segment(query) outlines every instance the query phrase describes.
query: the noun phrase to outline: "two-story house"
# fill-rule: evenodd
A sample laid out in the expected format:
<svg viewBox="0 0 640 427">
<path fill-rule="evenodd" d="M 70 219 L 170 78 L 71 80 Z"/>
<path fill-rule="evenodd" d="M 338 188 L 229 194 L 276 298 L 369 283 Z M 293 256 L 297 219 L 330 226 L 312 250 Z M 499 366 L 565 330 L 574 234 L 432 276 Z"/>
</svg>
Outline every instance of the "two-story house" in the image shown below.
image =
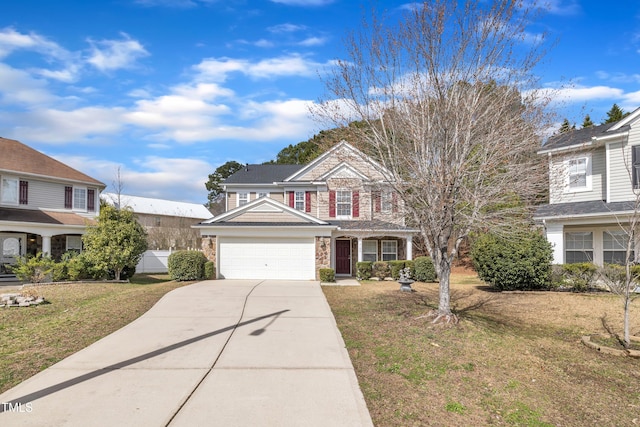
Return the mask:
<svg viewBox="0 0 640 427">
<path fill-rule="evenodd" d="M 549 164 L 549 203 L 538 208 L 534 219 L 543 224 L 547 238 L 554 246 L 554 263 L 593 262 L 600 265 L 604 263 L 622 263 L 625 259 L 628 237 L 621 227 L 627 224 L 630 216 L 634 214 L 637 196 L 640 192 L 640 108 L 619 122 L 589 127 L 564 133 L 551 138 L 538 153 L 547 156 Z"/>
<path fill-rule="evenodd" d="M 343 140 L 331 149 L 307 165 L 248 165 L 225 180 L 226 212 L 194 226 L 199 229 L 203 238 L 202 247 L 208 258 L 215 263 L 218 277 L 232 279 L 317 279 L 319 268 L 334 268 L 337 276 L 355 276 L 356 262 L 385 260 L 412 259 L 412 237 L 418 231 L 405 226 L 401 201 L 389 184 L 389 174 L 383 167 Z"/>
<path fill-rule="evenodd" d="M 0 275 L 7 273 L 5 265 L 15 263 L 16 257 L 41 252 L 56 258 L 68 250 L 81 250 L 81 235 L 85 232 L 87 223 L 91 222 L 99 215 L 99 194 L 106 187 L 103 183 L 17 141 L 0 137 Z"/>
</svg>

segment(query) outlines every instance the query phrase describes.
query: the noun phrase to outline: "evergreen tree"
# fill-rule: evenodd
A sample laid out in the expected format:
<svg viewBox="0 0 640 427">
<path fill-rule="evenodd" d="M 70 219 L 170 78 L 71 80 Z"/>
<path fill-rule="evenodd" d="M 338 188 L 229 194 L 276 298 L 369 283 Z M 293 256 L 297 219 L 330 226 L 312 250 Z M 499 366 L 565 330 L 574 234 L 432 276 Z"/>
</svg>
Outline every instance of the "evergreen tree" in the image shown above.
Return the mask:
<svg viewBox="0 0 640 427">
<path fill-rule="evenodd" d="M 565 118 L 562 123 L 559 129 L 559 133 L 564 133 L 568 132 L 572 130 L 572 127 L 568 119 L 566 118 Z"/>
<path fill-rule="evenodd" d="M 84 248 L 84 255 L 97 270 L 105 272 L 113 271 L 116 280 L 120 280 L 121 274 L 125 268 L 135 268 L 147 248 L 146 231 L 137 221 L 132 211 L 128 208 L 118 209 L 109 205 L 102 205 L 97 223 L 88 227 L 86 232 L 82 237 Z"/>
<path fill-rule="evenodd" d="M 621 120 L 629 114 L 630 113 L 625 113 L 623 109 L 619 107 L 615 102 L 612 107 L 606 114 L 607 114 L 607 118 L 604 122 L 604 124 L 617 122 Z"/>
<path fill-rule="evenodd" d="M 582 128 L 586 128 L 594 125 L 594 124 L 589 115 L 590 114 L 587 114 L 584 119 L 582 126 Z"/>
<path fill-rule="evenodd" d="M 213 173 L 208 176 L 208 180 L 205 184 L 206 189 L 209 191 L 208 198 L 208 202 L 206 205 L 209 209 L 213 208 L 215 204 L 219 199 L 223 191 L 221 184 L 224 180 L 239 170 L 242 169 L 243 165 L 236 161 L 228 161 L 217 168 Z"/>
</svg>

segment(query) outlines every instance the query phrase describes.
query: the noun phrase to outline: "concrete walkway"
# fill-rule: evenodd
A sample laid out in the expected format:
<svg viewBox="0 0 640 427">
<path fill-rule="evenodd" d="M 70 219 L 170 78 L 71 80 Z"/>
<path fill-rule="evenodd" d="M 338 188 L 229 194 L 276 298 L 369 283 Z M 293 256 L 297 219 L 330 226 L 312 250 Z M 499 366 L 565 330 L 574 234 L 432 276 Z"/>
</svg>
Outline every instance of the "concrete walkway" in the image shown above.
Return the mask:
<svg viewBox="0 0 640 427">
<path fill-rule="evenodd" d="M 0 426 L 335 426 L 373 426 L 341 335 L 318 282 L 250 281 L 205 281 L 169 292 L 149 311 L 132 323 L 40 373 L 0 396 Z"/>
</svg>

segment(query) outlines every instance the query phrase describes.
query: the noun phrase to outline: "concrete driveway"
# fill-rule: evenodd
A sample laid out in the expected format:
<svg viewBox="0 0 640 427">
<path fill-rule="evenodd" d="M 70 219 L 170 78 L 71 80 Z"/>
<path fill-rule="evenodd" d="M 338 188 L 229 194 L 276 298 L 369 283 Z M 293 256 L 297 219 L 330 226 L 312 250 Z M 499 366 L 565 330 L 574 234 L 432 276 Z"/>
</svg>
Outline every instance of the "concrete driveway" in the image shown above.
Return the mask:
<svg viewBox="0 0 640 427">
<path fill-rule="evenodd" d="M 373 426 L 341 335 L 318 282 L 306 281 L 258 281 L 220 280 L 202 282 L 171 291 L 139 319 L 0 395 L 0 425 L 7 426 L 312 426 Z"/>
</svg>

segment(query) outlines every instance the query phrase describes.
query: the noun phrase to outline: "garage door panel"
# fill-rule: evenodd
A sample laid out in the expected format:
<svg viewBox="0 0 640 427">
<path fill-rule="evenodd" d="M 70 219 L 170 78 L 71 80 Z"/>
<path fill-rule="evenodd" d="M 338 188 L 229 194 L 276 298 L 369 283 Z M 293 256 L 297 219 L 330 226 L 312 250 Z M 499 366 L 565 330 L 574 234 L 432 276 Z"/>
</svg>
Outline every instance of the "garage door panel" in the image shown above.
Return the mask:
<svg viewBox="0 0 640 427">
<path fill-rule="evenodd" d="M 221 237 L 219 251 L 219 270 L 222 277 L 230 279 L 278 279 L 311 280 L 315 278 L 315 246 L 313 238 L 243 238 Z"/>
</svg>

